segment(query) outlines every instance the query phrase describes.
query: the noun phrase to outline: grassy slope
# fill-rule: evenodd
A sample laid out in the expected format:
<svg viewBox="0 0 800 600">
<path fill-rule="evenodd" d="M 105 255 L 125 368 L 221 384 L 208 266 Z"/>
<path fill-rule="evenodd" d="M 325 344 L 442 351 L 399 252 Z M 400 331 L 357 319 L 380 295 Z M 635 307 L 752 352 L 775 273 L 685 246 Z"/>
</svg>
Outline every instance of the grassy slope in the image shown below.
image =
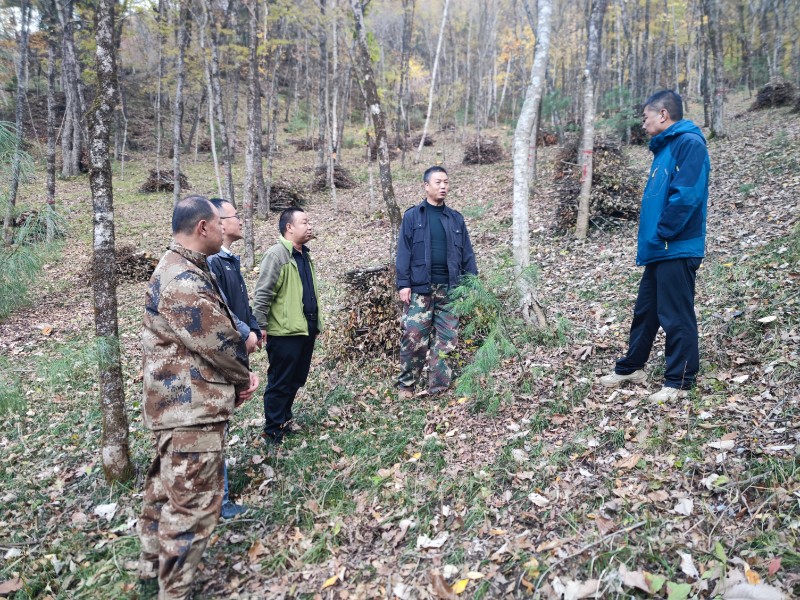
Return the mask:
<svg viewBox="0 0 800 600">
<path fill-rule="evenodd" d="M 260 400 L 251 400 L 231 426 L 232 488 L 253 510 L 243 519 L 219 527 L 198 582 L 203 597 L 313 595 L 335 574 L 339 579 L 322 596 L 374 597 L 392 591 L 401 597 L 424 597 L 442 590 L 442 581 L 469 579 L 464 595 L 471 597 L 526 596 L 537 586 L 546 594 L 571 580 L 603 579 L 604 595 L 635 593 L 612 577 L 621 564 L 659 574 L 677 584 L 687 582 L 678 552 L 688 553 L 711 583 L 695 582 L 693 592 L 705 597 L 715 587 L 714 566 L 722 559 L 742 574 L 745 568 L 784 590 L 798 589 L 798 544 L 798 308 L 798 117 L 782 110 L 732 120 L 732 140 L 709 145 L 715 170 L 709 221 L 709 254 L 697 281 L 704 371 L 697 389 L 687 401 L 671 406 L 648 406 L 646 394 L 657 388 L 662 337 L 651 361 L 654 384 L 609 393 L 592 382 L 624 348 L 639 270 L 634 268 L 635 225 L 593 235 L 583 244 L 548 232 L 556 199 L 544 185 L 532 206 L 533 253 L 549 315 L 560 322 L 561 340 L 543 342 L 522 328 L 511 328 L 516 352 L 506 356 L 473 396 L 397 402 L 391 386 L 396 364 L 379 358 L 334 356 L 322 346 L 296 412 L 308 431 L 272 455 L 260 444 Z M 20 597 L 123 597 L 132 590 L 138 543 L 130 526 L 140 506 L 140 479 L 129 488 L 107 486 L 98 467 L 99 417 L 96 379 L 91 352 L 92 314 L 88 282 L 91 224 L 87 182 L 83 179 L 58 183 L 71 230 L 62 261 L 47 266 L 32 305 L 0 324 L 2 400 L 15 408 L 2 416 L 0 478 L 4 503 L 0 512 L 1 582 L 19 574 L 26 583 Z M 356 149 L 343 155 L 361 185 L 354 191 L 339 191 L 336 208 L 323 194 L 314 196 L 310 209 L 319 238 L 313 242 L 328 307 L 347 305 L 337 275 L 352 267 L 385 261 L 388 225 L 382 217 L 378 192 L 371 204 L 366 170 Z M 511 163 L 478 167 L 459 166 L 456 142 L 440 137 L 424 159 L 443 151 L 454 184 L 451 203 L 466 213 L 482 270 L 500 295 L 510 252 Z M 132 243 L 159 256 L 167 242 L 171 196 L 137 194 L 148 161 L 139 156 L 114 183 L 118 243 Z M 139 326 L 144 283 L 120 285 L 120 318 L 133 456 L 141 474 L 150 457 L 150 437 L 141 427 Z M 277 165 L 278 177 L 303 185 L 310 183 L 313 156 L 288 149 Z M 395 170 L 395 186 L 402 208 L 416 202 L 421 192 L 415 169 Z M 196 192 L 213 192 L 213 171 L 207 157 L 185 169 Z M 275 219 L 256 225 L 262 251 L 275 240 Z M 94 514 L 95 506 L 116 502 L 118 508 L 110 522 Z M 39 201 L 41 180 L 25 188 L 29 204 Z M 422 536 L 443 539 L 440 549 L 418 548 Z M 634 148 L 632 158 L 646 173 L 647 151 Z M 722 450 L 708 445 L 733 438 L 733 448 Z M 260 353 L 254 365 L 264 375 L 266 358 Z M 688 517 L 673 509 L 694 502 Z M 777 315 L 775 324 L 762 325 L 757 318 Z"/>
</svg>

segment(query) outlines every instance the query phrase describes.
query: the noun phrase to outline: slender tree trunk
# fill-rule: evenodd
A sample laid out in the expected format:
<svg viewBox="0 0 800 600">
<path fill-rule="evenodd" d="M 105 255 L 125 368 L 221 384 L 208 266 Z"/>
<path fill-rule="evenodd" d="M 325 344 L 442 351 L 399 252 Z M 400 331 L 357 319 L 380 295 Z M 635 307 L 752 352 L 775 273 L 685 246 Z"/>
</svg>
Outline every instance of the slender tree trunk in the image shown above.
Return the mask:
<svg viewBox="0 0 800 600">
<path fill-rule="evenodd" d="M 248 25 L 248 94 L 247 145 L 245 157 L 245 174 L 242 205 L 244 216 L 244 251 L 242 265 L 247 269 L 252 269 L 255 262 L 253 219 L 254 215 L 253 206 L 253 200 L 255 193 L 255 161 L 257 157 L 256 146 L 261 142 L 261 123 L 256 117 L 256 110 L 261 101 L 260 96 L 260 79 L 258 71 L 259 60 L 258 53 L 258 24 L 259 20 L 258 9 L 259 0 L 248 0 L 247 6 L 250 18 Z"/>
<path fill-rule="evenodd" d="M 355 33 L 357 42 L 356 63 L 362 85 L 365 99 L 375 132 L 379 166 L 379 176 L 381 184 L 383 197 L 389 218 L 391 230 L 390 241 L 390 260 L 393 265 L 397 250 L 397 237 L 401 221 L 401 214 L 395 198 L 391 171 L 388 140 L 384 117 L 379 98 L 377 87 L 373 73 L 364 25 L 363 6 L 361 0 L 350 0 L 354 17 Z"/>
<path fill-rule="evenodd" d="M 212 0 L 203 0 L 210 32 L 210 46 L 211 50 L 210 71 L 211 93 L 219 126 L 222 145 L 226 185 L 226 199 L 236 206 L 234 195 L 234 187 L 232 169 L 232 153 L 231 142 L 226 121 L 222 97 L 220 71 L 219 44 L 219 36 L 216 21 L 212 11 Z"/>
<path fill-rule="evenodd" d="M 98 92 L 91 109 L 90 181 L 93 203 L 94 240 L 92 285 L 95 311 L 95 326 L 99 355 L 101 406 L 103 418 L 102 449 L 102 465 L 108 481 L 128 481 L 135 475 L 128 449 L 128 423 L 126 414 L 118 332 L 116 284 L 116 269 L 112 174 L 110 158 L 110 129 L 115 105 L 117 100 L 114 34 L 114 16 L 115 0 L 99 0 L 96 15 L 96 65 L 98 81 Z"/>
<path fill-rule="evenodd" d="M 327 101 L 326 94 L 328 82 L 328 61 L 327 38 L 326 7 L 326 0 L 319 0 L 321 16 L 318 32 L 319 48 L 320 56 L 319 60 L 318 97 L 318 133 L 317 162 L 316 166 L 317 170 L 326 168 L 327 163 L 325 159 L 326 149 L 326 142 L 325 138 L 326 126 L 328 118 L 327 113 Z"/>
<path fill-rule="evenodd" d="M 709 40 L 713 61 L 712 93 L 711 110 L 710 138 L 727 138 L 724 121 L 724 96 L 725 92 L 723 47 L 718 0 L 704 0 L 707 19 Z"/>
<path fill-rule="evenodd" d="M 205 51 L 205 33 L 210 14 L 204 10 L 204 16 L 203 21 L 199 27 L 199 41 L 201 53 L 204 61 L 204 71 L 208 102 L 208 114 L 207 118 L 209 128 L 210 146 L 217 185 L 218 195 L 222 198 L 223 192 L 218 159 L 216 149 L 216 137 L 214 123 L 214 93 L 212 84 L 211 67 Z"/>
<path fill-rule="evenodd" d="M 11 188 L 10 188 L 4 221 L 4 237 L 6 246 L 13 242 L 13 229 L 12 225 L 13 217 L 21 175 L 23 135 L 23 109 L 25 98 L 25 89 L 26 79 L 25 75 L 28 52 L 28 38 L 31 9 L 30 0 L 23 0 L 20 6 L 21 18 L 21 27 L 18 42 L 18 60 L 16 72 L 17 80 L 15 115 L 15 148 L 12 160 Z"/>
<path fill-rule="evenodd" d="M 415 162 L 419 162 L 420 156 L 427 132 L 431 114 L 439 59 L 446 22 L 449 3 L 449 0 L 444 0 L 444 5 L 442 19 L 438 39 L 431 77 L 429 94 L 427 111 L 422 134 L 415 158 Z"/>
<path fill-rule="evenodd" d="M 538 19 L 534 60 L 531 70 L 530 82 L 515 130 L 514 141 L 513 230 L 512 241 L 515 273 L 521 300 L 521 306 L 524 319 L 529 323 L 534 321 L 529 311 L 533 310 L 538 328 L 544 328 L 548 325 L 544 312 L 537 298 L 534 284 L 526 272 L 530 265 L 529 208 L 530 191 L 529 164 L 529 154 L 535 153 L 537 124 L 544 87 L 550 44 L 552 0 L 539 0 L 537 13 Z"/>
<path fill-rule="evenodd" d="M 585 239 L 588 233 L 591 189 L 592 184 L 595 107 L 594 88 L 597 75 L 603 20 L 607 0 L 592 0 L 592 5 L 588 32 L 589 41 L 584 72 L 583 119 L 583 128 L 579 162 L 582 168 L 581 187 L 578 203 L 578 210 L 575 236 L 579 239 Z"/>
<path fill-rule="evenodd" d="M 408 76 L 411 48 L 411 38 L 413 30 L 413 23 L 416 0 L 402 0 L 403 10 L 403 27 L 401 53 L 400 78 L 398 93 L 398 104 L 396 118 L 396 143 L 401 149 L 401 164 L 405 169 L 405 159 L 407 150 L 409 129 L 408 108 Z"/>
<path fill-rule="evenodd" d="M 83 129 L 82 115 L 83 111 L 79 81 L 80 77 L 74 45 L 73 0 L 55 1 L 55 5 L 62 31 L 62 79 L 66 102 L 66 111 L 62 133 L 62 177 L 72 177 L 80 174 L 80 161 L 82 149 Z"/>
<path fill-rule="evenodd" d="M 176 74 L 176 89 L 174 101 L 173 126 L 173 200 L 175 204 L 179 201 L 181 193 L 180 175 L 181 171 L 182 128 L 184 109 L 185 54 L 188 43 L 187 21 L 189 17 L 187 0 L 178 0 L 178 38 L 177 42 L 178 50 Z"/>
<path fill-rule="evenodd" d="M 55 107 L 56 67 L 56 56 L 57 50 L 54 30 L 46 32 L 47 40 L 48 55 L 47 68 L 47 173 L 46 177 L 47 197 L 47 205 L 55 211 L 56 169 L 56 133 L 55 128 L 56 124 Z M 54 224 L 52 219 L 48 219 L 47 240 L 52 241 L 55 236 Z"/>
<path fill-rule="evenodd" d="M 158 58 L 157 77 L 157 89 L 155 103 L 155 115 L 156 119 L 155 123 L 156 131 L 156 154 L 155 159 L 156 171 L 160 173 L 161 143 L 162 145 L 162 119 L 161 108 L 163 92 L 162 88 L 164 67 L 163 46 L 164 46 L 163 23 L 164 13 L 165 9 L 164 4 L 164 0 L 159 0 L 158 4 L 157 29 L 157 54 Z"/>
</svg>

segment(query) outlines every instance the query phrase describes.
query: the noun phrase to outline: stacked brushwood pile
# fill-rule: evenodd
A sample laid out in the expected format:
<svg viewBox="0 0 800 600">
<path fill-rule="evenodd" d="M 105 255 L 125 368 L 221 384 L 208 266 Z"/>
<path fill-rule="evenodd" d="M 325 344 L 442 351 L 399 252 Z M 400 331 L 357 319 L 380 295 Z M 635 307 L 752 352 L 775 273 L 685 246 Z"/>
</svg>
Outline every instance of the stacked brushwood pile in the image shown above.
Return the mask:
<svg viewBox="0 0 800 600">
<path fill-rule="evenodd" d="M 552 146 L 558 144 L 558 138 L 557 134 L 550 132 L 545 131 L 541 129 L 537 131 L 537 146 Z"/>
<path fill-rule="evenodd" d="M 435 145 L 435 138 L 430 134 L 426 133 L 424 141 L 423 146 L 427 147 Z M 411 140 L 412 147 L 418 148 L 421 140 L 422 140 L 422 135 L 421 133 L 414 136 Z"/>
<path fill-rule="evenodd" d="M 337 189 L 353 189 L 358 185 L 348 170 L 337 164 L 334 168 L 333 176 L 334 184 Z M 312 191 L 320 191 L 328 189 L 329 183 L 326 166 L 316 168 L 315 177 L 312 186 Z"/>
<path fill-rule="evenodd" d="M 641 174 L 631 169 L 619 143 L 608 139 L 595 139 L 593 158 L 592 189 L 590 199 L 590 220 L 596 224 L 615 219 L 636 219 L 639 215 L 642 178 Z M 560 151 L 556 158 L 555 173 L 556 187 L 560 198 L 555 217 L 555 228 L 559 231 L 565 231 L 575 226 L 577 217 L 577 204 L 581 186 L 581 168 L 576 164 L 579 143 L 576 138 Z"/>
<path fill-rule="evenodd" d="M 396 300 L 395 282 L 388 264 L 374 267 L 346 272 L 341 278 L 346 287 L 345 300 L 346 304 L 334 318 L 335 322 L 326 327 L 328 334 L 327 347 L 333 350 L 331 356 L 347 356 L 354 360 L 364 356 L 383 356 L 390 357 L 396 355 L 399 349 L 400 331 Z"/>
<path fill-rule="evenodd" d="M 207 138 L 199 140 L 197 147 L 197 151 L 204 153 L 211 153 L 211 139 Z"/>
<path fill-rule="evenodd" d="M 289 145 L 293 146 L 297 151 L 311 151 L 315 149 L 314 142 L 312 138 L 308 137 L 306 138 L 290 139 L 287 141 Z"/>
<path fill-rule="evenodd" d="M 490 137 L 477 137 L 477 136 L 465 142 L 463 164 L 493 164 L 503 160 L 505 155 L 499 140 L 496 136 Z"/>
<path fill-rule="evenodd" d="M 158 259 L 154 258 L 150 253 L 137 250 L 133 245 L 124 245 L 116 249 L 116 260 L 117 274 L 120 280 L 124 281 L 139 282 L 145 282 L 149 280 L 158 263 Z"/>
<path fill-rule="evenodd" d="M 749 109 L 751 111 L 778 107 L 790 105 L 795 101 L 795 89 L 792 83 L 777 78 L 772 80 L 759 90 L 756 99 Z"/>
<path fill-rule="evenodd" d="M 306 200 L 298 190 L 289 183 L 281 182 L 273 182 L 270 191 L 270 211 L 275 212 L 281 212 L 290 207 L 296 207 L 301 208 L 306 204 Z"/>
<path fill-rule="evenodd" d="M 172 170 L 160 170 L 150 169 L 148 178 L 139 189 L 142 193 L 162 192 L 174 191 L 174 179 Z M 180 186 L 182 190 L 191 189 L 186 176 L 180 172 L 179 177 Z"/>
</svg>

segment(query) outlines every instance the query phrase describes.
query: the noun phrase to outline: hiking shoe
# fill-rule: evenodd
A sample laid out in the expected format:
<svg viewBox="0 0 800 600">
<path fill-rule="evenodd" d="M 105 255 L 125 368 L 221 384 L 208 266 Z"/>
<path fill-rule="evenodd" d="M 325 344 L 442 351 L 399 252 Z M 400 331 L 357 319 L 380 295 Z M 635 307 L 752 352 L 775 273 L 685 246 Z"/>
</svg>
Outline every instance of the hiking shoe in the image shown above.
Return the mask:
<svg viewBox="0 0 800 600">
<path fill-rule="evenodd" d="M 415 396 L 415 392 L 413 387 L 408 386 L 400 386 L 398 390 L 398 400 L 407 400 L 411 399 Z"/>
<path fill-rule="evenodd" d="M 615 373 L 613 373 L 600 377 L 599 381 L 604 387 L 613 388 L 618 387 L 621 383 L 629 381 L 635 383 L 643 383 L 646 381 L 647 377 L 646 373 L 641 369 L 633 372 L 633 373 L 626 375 L 622 375 Z"/>
<path fill-rule="evenodd" d="M 230 501 L 228 501 L 222 505 L 221 512 L 221 518 L 225 520 L 233 519 L 237 516 L 245 514 L 249 509 L 246 505 L 238 505 Z"/>
<path fill-rule="evenodd" d="M 680 398 L 684 398 L 688 395 L 687 391 L 676 388 L 664 386 L 661 390 L 649 396 L 648 400 L 655 403 L 663 403 L 676 400 Z"/>
<path fill-rule="evenodd" d="M 303 432 L 304 428 L 298 423 L 294 421 L 288 421 L 282 425 L 281 430 L 284 435 L 290 435 L 299 434 Z"/>
</svg>

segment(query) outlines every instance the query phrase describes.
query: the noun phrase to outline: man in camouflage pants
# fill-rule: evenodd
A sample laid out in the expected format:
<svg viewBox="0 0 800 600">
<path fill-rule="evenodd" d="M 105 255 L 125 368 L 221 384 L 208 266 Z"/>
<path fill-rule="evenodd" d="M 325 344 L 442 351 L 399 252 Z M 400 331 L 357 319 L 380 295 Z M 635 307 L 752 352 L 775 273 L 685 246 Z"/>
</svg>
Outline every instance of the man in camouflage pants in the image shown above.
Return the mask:
<svg viewBox="0 0 800 600">
<path fill-rule="evenodd" d="M 190 196 L 175 204 L 172 221 L 173 241 L 152 276 L 146 294 L 142 338 L 143 360 L 143 421 L 155 436 L 156 456 L 148 472 L 145 484 L 143 509 L 137 525 L 141 542 L 140 575 L 144 596 L 158 588 L 159 598 L 182 599 L 189 595 L 195 572 L 219 516 L 223 493 L 224 435 L 226 424 L 234 409 L 250 397 L 258 386 L 258 377 L 249 371 L 245 344 L 210 272 L 205 258 L 220 251 L 223 238 L 219 211 L 203 196 Z"/>
<path fill-rule="evenodd" d="M 413 398 L 417 380 L 427 358 L 429 367 L 428 393 L 435 394 L 447 391 L 451 382 L 451 370 L 447 362 L 448 355 L 454 350 L 457 342 L 458 317 L 449 308 L 449 290 L 458 285 L 465 274 L 478 275 L 475 258 L 463 216 L 444 204 L 449 188 L 449 180 L 445 168 L 434 166 L 426 170 L 423 177 L 426 197 L 421 203 L 407 210 L 404 215 L 399 236 L 396 264 L 397 282 L 400 299 L 407 307 L 404 317 L 400 351 L 401 371 L 398 380 L 400 399 Z"/>
</svg>

